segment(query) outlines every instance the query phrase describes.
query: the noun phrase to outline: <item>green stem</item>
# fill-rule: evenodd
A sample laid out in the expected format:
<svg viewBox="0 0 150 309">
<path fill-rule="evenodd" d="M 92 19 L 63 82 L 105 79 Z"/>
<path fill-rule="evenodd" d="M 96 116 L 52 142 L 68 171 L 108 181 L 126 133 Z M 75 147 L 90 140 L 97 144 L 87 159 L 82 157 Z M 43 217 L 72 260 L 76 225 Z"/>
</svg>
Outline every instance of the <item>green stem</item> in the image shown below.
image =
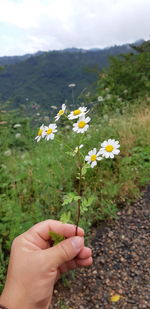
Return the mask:
<svg viewBox="0 0 150 309">
<path fill-rule="evenodd" d="M 73 107 L 74 105 L 74 91 L 72 87 L 72 97 Z"/>
<path fill-rule="evenodd" d="M 80 205 L 81 200 L 79 198 L 78 202 L 77 213 L 77 220 L 76 227 L 75 236 L 77 236 L 78 229 L 80 217 L 80 207 L 81 203 Z"/>
<path fill-rule="evenodd" d="M 59 136 L 55 137 L 55 139 L 58 143 L 62 143 L 62 141 L 57 137 Z M 72 151 L 72 148 L 66 144 L 64 142 L 65 147 L 66 147 L 70 150 Z"/>
<path fill-rule="evenodd" d="M 81 198 L 81 189 L 82 173 L 82 165 L 80 161 L 80 151 L 78 151 L 79 167 L 79 181 L 78 190 L 78 194 Z M 78 229 L 80 217 L 81 209 L 80 211 L 81 207 L 81 199 L 78 199 L 77 206 L 77 220 L 76 227 L 75 236 L 77 236 Z"/>
</svg>

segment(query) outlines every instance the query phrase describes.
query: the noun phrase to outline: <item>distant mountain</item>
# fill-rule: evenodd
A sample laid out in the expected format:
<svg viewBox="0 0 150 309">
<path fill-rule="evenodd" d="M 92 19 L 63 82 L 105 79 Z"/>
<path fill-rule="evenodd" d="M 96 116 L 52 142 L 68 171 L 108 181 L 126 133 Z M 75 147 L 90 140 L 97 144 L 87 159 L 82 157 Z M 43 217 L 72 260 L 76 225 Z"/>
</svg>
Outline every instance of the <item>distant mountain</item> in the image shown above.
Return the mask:
<svg viewBox="0 0 150 309">
<path fill-rule="evenodd" d="M 39 51 L 38 52 L 32 55 L 33 54 L 27 54 L 20 56 L 6 56 L 0 57 L 0 66 L 2 66 L 14 64 L 21 62 L 26 60 L 34 55 L 35 56 L 37 56 L 44 53 L 45 52 Z"/>
<path fill-rule="evenodd" d="M 0 71 L 0 101 L 3 102 L 9 99 L 10 103 L 10 108 L 16 108 L 23 104 L 27 105 L 31 101 L 38 105 L 43 109 L 47 109 L 51 105 L 61 106 L 61 105 L 66 99 L 70 102 L 68 104 L 73 103 L 70 101 L 71 95 L 71 90 L 68 86 L 69 84 L 74 83 L 78 86 L 75 89 L 75 96 L 78 96 L 83 89 L 94 85 L 98 75 L 90 73 L 101 69 L 104 67 L 108 66 L 108 62 L 109 56 L 115 56 L 124 53 L 134 52 L 128 43 L 124 45 L 111 47 L 107 49 L 97 50 L 86 50 L 73 48 L 61 51 L 39 52 L 32 55 L 28 54 L 23 56 L 7 57 L 0 57 L 0 65 L 5 65 L 4 69 Z"/>
</svg>

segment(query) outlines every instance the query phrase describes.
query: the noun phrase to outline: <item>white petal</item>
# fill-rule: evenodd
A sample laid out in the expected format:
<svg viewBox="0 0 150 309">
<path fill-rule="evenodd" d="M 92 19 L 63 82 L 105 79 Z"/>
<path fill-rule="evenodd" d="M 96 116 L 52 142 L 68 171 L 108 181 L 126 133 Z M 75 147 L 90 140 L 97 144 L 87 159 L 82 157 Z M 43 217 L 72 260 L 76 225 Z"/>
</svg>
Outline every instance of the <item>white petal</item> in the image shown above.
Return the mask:
<svg viewBox="0 0 150 309">
<path fill-rule="evenodd" d="M 104 156 L 102 157 L 109 158 L 109 153 L 108 152 L 105 152 L 101 155 Z"/>
<path fill-rule="evenodd" d="M 91 167 L 91 168 L 95 168 L 93 167 L 97 165 L 97 164 L 96 160 L 92 162 Z"/>
<path fill-rule="evenodd" d="M 91 157 L 87 155 L 86 157 L 85 155 L 85 161 L 91 161 L 90 158 Z"/>
<path fill-rule="evenodd" d="M 84 120 L 86 120 L 86 123 L 90 122 L 91 118 L 89 117 L 88 117 Z"/>
<path fill-rule="evenodd" d="M 99 161 L 103 159 L 102 157 L 97 157 L 98 162 Z"/>
<path fill-rule="evenodd" d="M 89 156 L 93 155 L 93 153 L 94 155 L 93 150 L 92 150 L 88 152 Z"/>
<path fill-rule="evenodd" d="M 93 150 L 93 154 L 96 154 L 97 150 L 95 147 Z"/>
<path fill-rule="evenodd" d="M 113 153 L 116 155 L 118 155 L 120 152 L 120 150 L 116 149 L 112 151 L 114 152 Z"/>
<path fill-rule="evenodd" d="M 79 147 L 80 150 L 84 145 L 82 143 Z"/>
<path fill-rule="evenodd" d="M 97 157 L 98 156 L 101 154 L 100 149 L 97 153 Z"/>
<path fill-rule="evenodd" d="M 114 154 L 112 153 L 110 153 L 110 158 L 114 159 L 112 158 L 114 158 Z"/>
<path fill-rule="evenodd" d="M 44 129 L 44 125 L 43 123 L 40 127 L 40 129 Z"/>
<path fill-rule="evenodd" d="M 77 127 L 78 129 L 78 123 L 74 123 L 73 126 L 73 127 Z"/>
<path fill-rule="evenodd" d="M 98 154 L 102 154 L 105 153 L 105 149 L 103 148 L 101 148 L 98 153 Z"/>
<path fill-rule="evenodd" d="M 105 141 L 101 144 L 101 147 L 104 147 L 108 145 L 108 143 L 109 142 Z"/>
<path fill-rule="evenodd" d="M 66 105 L 64 104 L 62 104 L 62 110 L 64 111 L 66 109 Z"/>
<path fill-rule="evenodd" d="M 116 144 L 118 145 L 115 145 L 115 148 L 120 148 L 120 144 Z"/>
<path fill-rule="evenodd" d="M 39 142 L 41 138 L 39 135 L 37 138 L 37 142 Z"/>
<path fill-rule="evenodd" d="M 52 132 L 50 135 L 50 139 L 53 140 L 54 138 L 54 134 Z"/>
<path fill-rule="evenodd" d="M 73 131 L 75 131 L 75 133 L 78 129 L 75 125 L 73 128 Z"/>
</svg>

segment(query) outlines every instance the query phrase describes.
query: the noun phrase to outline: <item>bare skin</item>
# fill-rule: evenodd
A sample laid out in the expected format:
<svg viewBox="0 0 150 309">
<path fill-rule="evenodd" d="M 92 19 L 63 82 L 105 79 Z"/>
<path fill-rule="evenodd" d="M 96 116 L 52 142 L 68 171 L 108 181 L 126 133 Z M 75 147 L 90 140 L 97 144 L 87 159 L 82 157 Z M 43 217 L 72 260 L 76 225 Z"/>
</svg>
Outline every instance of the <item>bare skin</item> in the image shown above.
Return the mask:
<svg viewBox="0 0 150 309">
<path fill-rule="evenodd" d="M 48 309 L 51 303 L 54 285 L 63 273 L 81 266 L 88 266 L 92 264 L 92 254 L 91 249 L 84 246 L 84 231 L 78 227 L 77 236 L 75 236 L 75 226 L 68 224 L 64 224 L 58 221 L 52 220 L 46 220 L 35 225 L 27 231 L 16 238 L 12 244 L 9 264 L 5 287 L 0 298 L 0 303 L 10 309 Z M 49 236 L 49 231 L 55 232 L 64 236 L 66 239 L 54 247 L 50 247 Z"/>
</svg>

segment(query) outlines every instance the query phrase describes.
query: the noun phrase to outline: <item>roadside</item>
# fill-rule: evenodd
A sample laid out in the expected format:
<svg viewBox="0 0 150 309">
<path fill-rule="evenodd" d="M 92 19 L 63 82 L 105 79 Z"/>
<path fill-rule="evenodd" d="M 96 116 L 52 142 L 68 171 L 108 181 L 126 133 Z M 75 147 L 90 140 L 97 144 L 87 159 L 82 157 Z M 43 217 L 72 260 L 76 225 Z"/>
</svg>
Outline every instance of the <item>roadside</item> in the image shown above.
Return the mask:
<svg viewBox="0 0 150 309">
<path fill-rule="evenodd" d="M 91 242 L 91 247 L 93 251 L 94 263 L 90 268 L 80 270 L 76 272 L 75 278 L 70 280 L 68 287 L 64 286 L 62 282 L 59 282 L 55 288 L 54 293 L 54 303 L 52 308 L 63 309 L 92 309 L 96 308 L 103 309 L 109 309 L 113 308 L 124 309 L 139 309 L 150 308 L 150 236 L 150 186 L 148 186 L 142 197 L 133 205 L 118 212 L 118 219 L 105 225 L 102 223 L 93 234 Z M 116 295 L 116 302 L 111 302 L 111 295 Z"/>
</svg>

